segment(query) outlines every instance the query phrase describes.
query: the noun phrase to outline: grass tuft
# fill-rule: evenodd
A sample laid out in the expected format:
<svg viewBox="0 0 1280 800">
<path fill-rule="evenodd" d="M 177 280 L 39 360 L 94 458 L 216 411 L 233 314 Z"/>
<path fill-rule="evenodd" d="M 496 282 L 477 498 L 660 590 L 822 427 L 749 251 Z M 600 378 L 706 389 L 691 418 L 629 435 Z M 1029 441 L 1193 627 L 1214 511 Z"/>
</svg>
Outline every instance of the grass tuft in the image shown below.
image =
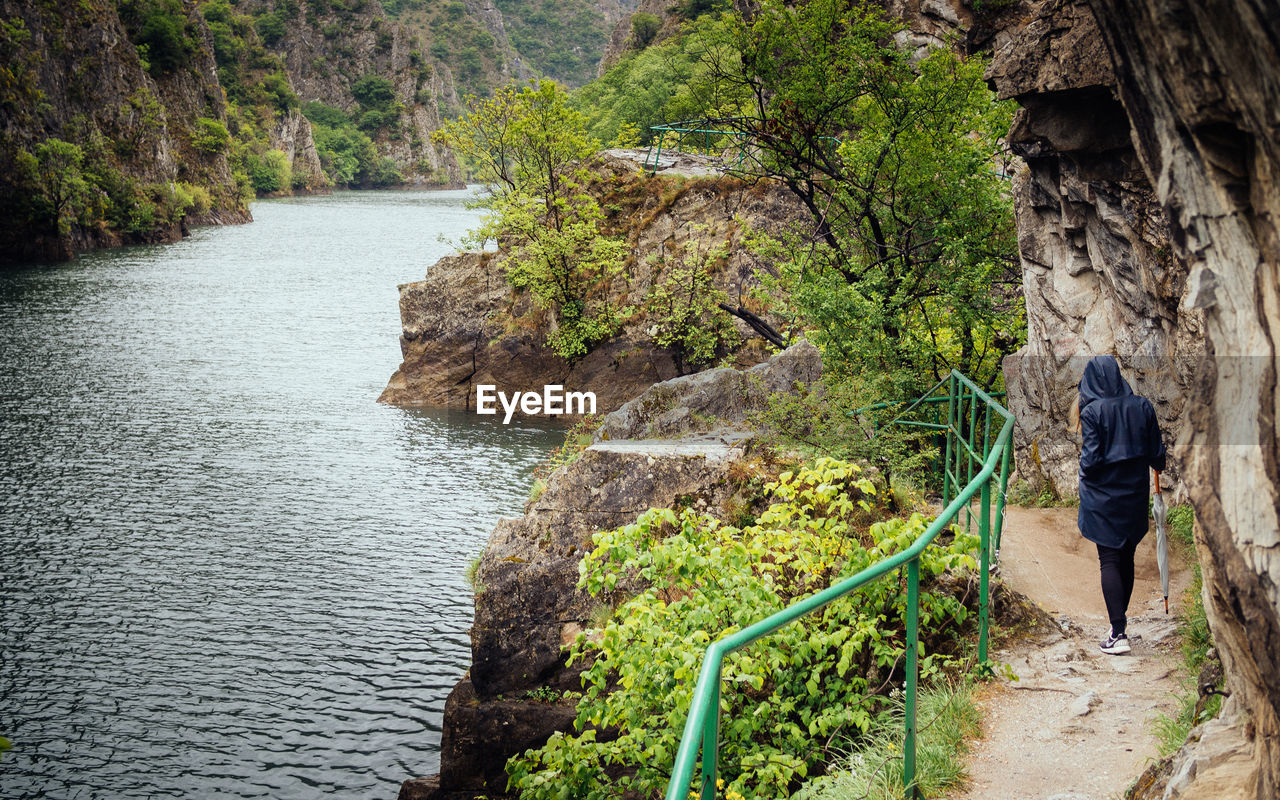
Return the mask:
<svg viewBox="0 0 1280 800">
<path fill-rule="evenodd" d="M 1192 729 L 1198 724 L 1216 716 L 1221 706 L 1221 696 L 1211 696 L 1198 711 L 1200 698 L 1198 679 L 1201 668 L 1213 644 L 1202 599 L 1202 574 L 1194 544 L 1194 513 L 1190 505 L 1170 507 L 1168 515 L 1168 535 L 1172 546 L 1179 549 L 1185 560 L 1192 565 L 1193 577 L 1185 597 L 1184 609 L 1180 621 L 1182 660 L 1182 675 L 1179 689 L 1174 693 L 1179 708 L 1174 715 L 1160 714 L 1155 719 L 1154 728 L 1158 741 L 1158 751 L 1162 758 L 1171 755 L 1182 747 Z"/>
<path fill-rule="evenodd" d="M 924 797 L 939 797 L 965 780 L 964 757 L 969 750 L 969 742 L 980 733 L 980 715 L 974 703 L 972 684 L 939 685 L 920 691 L 917 709 L 918 735 L 916 783 Z M 831 774 L 814 780 L 793 796 L 793 800 L 899 800 L 904 797 L 902 752 L 904 724 L 903 702 L 899 698 L 894 708 L 878 717 L 857 748 L 836 763 Z"/>
</svg>

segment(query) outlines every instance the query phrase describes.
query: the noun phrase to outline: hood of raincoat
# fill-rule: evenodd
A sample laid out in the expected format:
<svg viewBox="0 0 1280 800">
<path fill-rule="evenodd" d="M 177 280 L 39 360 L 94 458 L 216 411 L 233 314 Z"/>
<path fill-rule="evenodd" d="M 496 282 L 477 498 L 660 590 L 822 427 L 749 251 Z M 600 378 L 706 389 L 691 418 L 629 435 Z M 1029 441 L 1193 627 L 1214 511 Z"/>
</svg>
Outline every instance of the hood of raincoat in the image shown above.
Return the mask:
<svg viewBox="0 0 1280 800">
<path fill-rule="evenodd" d="M 1133 394 L 1132 389 L 1121 374 L 1118 364 L 1114 357 L 1109 355 L 1094 356 L 1086 366 L 1079 385 L 1080 402 L 1079 407 L 1082 412 L 1090 403 L 1101 399 L 1123 397 Z"/>
</svg>

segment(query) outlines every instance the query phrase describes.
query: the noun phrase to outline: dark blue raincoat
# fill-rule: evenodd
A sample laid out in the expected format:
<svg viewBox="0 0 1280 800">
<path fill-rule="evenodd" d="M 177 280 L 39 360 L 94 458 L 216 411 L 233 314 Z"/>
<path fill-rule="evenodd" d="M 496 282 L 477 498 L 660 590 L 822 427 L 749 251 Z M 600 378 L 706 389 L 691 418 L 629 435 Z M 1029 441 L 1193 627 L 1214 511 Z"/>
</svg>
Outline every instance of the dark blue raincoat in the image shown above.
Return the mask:
<svg viewBox="0 0 1280 800">
<path fill-rule="evenodd" d="M 1166 455 L 1152 404 L 1145 398 L 1134 394 L 1121 374 L 1113 356 L 1096 356 L 1087 364 L 1079 385 L 1081 430 L 1083 438 L 1079 474 L 1080 503 L 1078 521 L 1082 535 L 1094 543 L 1118 549 L 1128 542 L 1135 544 L 1145 536 L 1148 526 L 1149 469 L 1165 469 Z"/>
</svg>

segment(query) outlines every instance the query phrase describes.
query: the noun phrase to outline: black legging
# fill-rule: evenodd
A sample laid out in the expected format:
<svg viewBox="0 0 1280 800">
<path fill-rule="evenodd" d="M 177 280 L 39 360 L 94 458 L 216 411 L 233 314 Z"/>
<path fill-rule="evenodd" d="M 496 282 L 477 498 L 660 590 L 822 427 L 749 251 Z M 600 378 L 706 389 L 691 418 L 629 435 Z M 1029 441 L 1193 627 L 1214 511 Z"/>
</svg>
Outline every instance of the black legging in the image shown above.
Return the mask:
<svg viewBox="0 0 1280 800">
<path fill-rule="evenodd" d="M 1138 542 L 1127 542 L 1122 548 L 1114 548 L 1097 545 L 1100 565 L 1102 590 L 1112 629 L 1112 636 L 1126 633 L 1126 615 L 1134 584 L 1134 567 L 1135 553 Z"/>
</svg>

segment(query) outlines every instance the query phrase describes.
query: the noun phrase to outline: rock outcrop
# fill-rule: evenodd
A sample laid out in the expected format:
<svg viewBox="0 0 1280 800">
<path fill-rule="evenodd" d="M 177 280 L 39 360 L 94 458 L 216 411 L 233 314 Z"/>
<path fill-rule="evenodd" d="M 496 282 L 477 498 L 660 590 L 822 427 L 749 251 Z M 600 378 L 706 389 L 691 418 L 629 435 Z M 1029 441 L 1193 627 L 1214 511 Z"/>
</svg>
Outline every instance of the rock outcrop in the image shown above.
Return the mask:
<svg viewBox="0 0 1280 800">
<path fill-rule="evenodd" d="M 294 181 L 294 192 L 325 193 L 331 191 L 320 160 L 312 134 L 311 124 L 299 110 L 291 109 L 282 115 L 270 138 L 271 146 L 283 152 L 289 161 Z"/>
<path fill-rule="evenodd" d="M 604 418 L 602 429 L 633 434 L 650 431 L 657 424 L 680 439 L 614 439 L 598 441 L 548 478 L 545 491 L 526 505 L 525 517 L 498 522 L 476 572 L 477 593 L 470 671 L 449 696 L 445 710 L 440 775 L 404 783 L 401 800 L 502 795 L 506 789 L 505 762 L 513 754 L 541 745 L 555 730 L 568 730 L 575 715 L 570 704 L 541 702 L 537 690 L 578 690 L 581 664 L 567 668 L 563 648 L 587 627 L 599 601 L 577 589 L 578 563 L 591 546 L 592 533 L 626 524 L 651 507 L 692 506 L 714 510 L 721 509 L 742 490 L 730 475 L 732 465 L 754 458 L 750 432 L 722 421 L 701 434 L 683 435 L 702 427 L 699 416 L 672 414 L 673 408 L 630 407 Z M 754 370 L 756 381 L 727 369 L 698 384 L 696 375 L 668 382 L 663 396 L 695 401 L 704 410 L 721 409 L 741 423 L 744 410 L 772 389 L 788 389 L 819 377 L 820 359 L 815 348 L 802 342 Z"/>
<path fill-rule="evenodd" d="M 637 314 L 618 334 L 570 364 L 544 344 L 551 320 L 527 291 L 514 291 L 506 280 L 496 253 L 471 253 L 445 258 L 432 267 L 425 281 L 400 286 L 403 361 L 379 399 L 395 405 L 474 407 L 476 384 L 493 384 L 502 392 L 529 391 L 548 384 L 560 384 L 568 390 L 596 392 L 598 413 L 614 410 L 652 384 L 680 374 L 670 353 L 654 344 L 649 323 Z M 610 289 L 621 305 L 639 306 L 652 284 L 656 268 L 649 257 L 682 251 L 691 241 L 729 243 L 729 254 L 714 280 L 734 305 L 750 304 L 748 293 L 757 282 L 751 257 L 739 244 L 743 231 L 738 220 L 763 229 L 782 225 L 798 215 L 794 202 L 781 188 L 759 185 L 753 188 L 729 177 L 687 179 L 644 176 L 631 161 L 607 157 L 601 167 L 601 206 L 612 208 L 610 226 L 627 239 L 631 252 L 624 275 Z M 737 343 L 731 347 L 739 364 L 757 363 L 765 356 L 764 343 L 739 322 Z"/>
<path fill-rule="evenodd" d="M 1006 382 L 1019 422 L 1015 435 L 1019 476 L 1033 483 L 1046 483 L 1062 496 L 1075 495 L 1079 439 L 1068 431 L 1067 417 L 1085 361 L 1095 353 L 1116 353 L 1138 391 L 1151 399 L 1171 442 L 1183 428 L 1189 374 L 1200 352 L 1198 315 L 1178 310 L 1187 270 L 1172 256 L 1164 214 L 1130 140 L 1128 120 L 1115 92 L 1116 78 L 1090 8 L 1082 3 L 1041 3 L 996 54 L 988 76 L 1002 98 L 1013 98 L 1021 105 L 1008 140 L 1024 163 L 1013 179 L 1028 324 L 1028 345 L 1005 362 Z"/>
<path fill-rule="evenodd" d="M 1272 798 L 1280 791 L 1280 580 L 1280 443 L 1277 439 L 1277 332 L 1280 328 L 1280 50 L 1280 14 L 1263 0 L 1076 1 L 1019 6 L 1019 31 L 991 69 L 1000 93 L 1017 98 L 1024 108 L 1010 137 L 1029 165 L 1016 184 L 1029 325 L 1028 349 L 1005 364 L 1012 408 L 1019 417 L 1020 469 L 1040 474 L 1070 492 L 1075 451 L 1061 431 L 1083 355 L 1113 351 L 1134 374 L 1138 390 L 1151 396 L 1176 444 L 1172 454 L 1200 523 L 1197 542 L 1205 578 L 1205 603 L 1230 694 L 1220 719 L 1200 727 L 1162 776 L 1140 785 L 1137 797 Z"/>
<path fill-rule="evenodd" d="M 1280 404 L 1276 381 L 1280 360 L 1280 96 L 1280 13 L 1266 0 L 1186 0 L 1118 2 L 1090 0 L 1117 76 L 1118 94 L 1131 123 L 1134 145 L 1167 219 L 1173 253 L 1189 269 L 1182 305 L 1202 315 L 1206 358 L 1199 358 L 1186 403 L 1190 424 L 1177 449 L 1202 532 L 1197 541 L 1205 577 L 1206 608 L 1231 695 L 1223 714 L 1239 738 L 1239 752 L 1252 756 L 1251 763 L 1212 796 L 1262 798 L 1280 796 L 1280 606 L 1280 445 L 1276 425 Z M 1209 796 L 1193 775 L 1162 795 Z M 1192 763 L 1198 749 L 1213 747 L 1218 738 L 1207 731 L 1182 759 Z"/>
</svg>

